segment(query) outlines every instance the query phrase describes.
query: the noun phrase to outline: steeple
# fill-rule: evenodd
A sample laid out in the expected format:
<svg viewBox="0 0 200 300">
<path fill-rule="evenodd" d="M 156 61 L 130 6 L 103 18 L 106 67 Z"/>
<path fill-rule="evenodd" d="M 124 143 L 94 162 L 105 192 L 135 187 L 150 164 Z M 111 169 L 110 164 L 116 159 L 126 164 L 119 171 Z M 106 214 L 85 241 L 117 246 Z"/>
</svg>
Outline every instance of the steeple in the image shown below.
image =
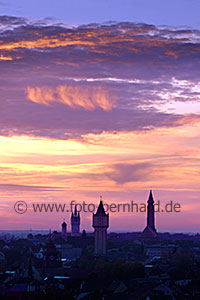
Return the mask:
<svg viewBox="0 0 200 300">
<path fill-rule="evenodd" d="M 153 200 L 152 190 L 150 190 L 148 201 L 148 204 L 154 204 L 154 198 Z"/>
<path fill-rule="evenodd" d="M 151 189 L 149 195 L 149 197 L 147 203 L 148 203 L 147 208 L 147 226 L 153 229 L 154 230 L 155 230 L 154 209 L 154 201 Z"/>
<path fill-rule="evenodd" d="M 140 236 L 147 238 L 153 238 L 157 237 L 157 232 L 155 226 L 155 220 L 154 205 L 154 201 L 153 197 L 152 190 L 150 190 L 149 197 L 147 203 L 147 225 L 142 233 L 142 235 Z"/>
<path fill-rule="evenodd" d="M 103 205 L 102 196 L 100 196 L 100 201 L 96 214 L 96 216 L 106 216 L 106 215 Z"/>
</svg>

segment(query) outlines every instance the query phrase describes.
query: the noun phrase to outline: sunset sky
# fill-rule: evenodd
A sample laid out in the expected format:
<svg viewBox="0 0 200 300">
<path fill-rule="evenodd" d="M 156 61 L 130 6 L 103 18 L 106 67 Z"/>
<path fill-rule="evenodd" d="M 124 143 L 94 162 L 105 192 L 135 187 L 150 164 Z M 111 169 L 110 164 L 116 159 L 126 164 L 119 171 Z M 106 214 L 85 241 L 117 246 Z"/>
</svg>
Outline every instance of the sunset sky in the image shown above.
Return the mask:
<svg viewBox="0 0 200 300">
<path fill-rule="evenodd" d="M 0 187 L 0 229 L 58 229 L 64 217 L 70 230 L 70 213 L 34 213 L 31 208 L 32 203 L 64 203 L 69 204 L 71 200 L 97 204 L 101 194 L 105 203 L 128 203 L 132 200 L 138 203 L 146 202 L 151 187 L 156 200 L 160 200 L 163 205 L 170 201 L 181 204 L 181 213 L 156 213 L 156 226 L 159 231 L 198 232 L 200 228 L 199 214 L 200 204 L 200 23 L 199 18 L 200 2 L 193 0 L 179 0 L 162 3 L 157 0 L 117 1 L 111 0 L 95 1 L 89 0 L 63 1 L 39 1 L 0 1 L 0 170 L 1 174 Z M 146 213 L 121 213 L 110 213 L 110 230 L 135 231 L 142 230 L 145 226 Z M 28 211 L 22 215 L 17 214 L 13 208 L 15 201 L 27 201 Z M 81 213 L 82 229 L 91 230 L 91 214 Z"/>
</svg>

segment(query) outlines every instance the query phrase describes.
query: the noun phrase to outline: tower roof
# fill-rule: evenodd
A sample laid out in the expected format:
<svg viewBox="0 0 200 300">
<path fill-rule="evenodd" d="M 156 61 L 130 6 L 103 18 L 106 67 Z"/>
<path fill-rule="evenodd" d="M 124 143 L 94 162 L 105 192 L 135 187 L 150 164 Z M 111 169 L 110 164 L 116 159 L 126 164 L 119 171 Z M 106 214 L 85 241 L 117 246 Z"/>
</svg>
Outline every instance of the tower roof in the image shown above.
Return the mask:
<svg viewBox="0 0 200 300">
<path fill-rule="evenodd" d="M 106 214 L 103 206 L 103 202 L 101 199 L 97 210 L 96 215 L 101 216 L 105 216 Z"/>
<path fill-rule="evenodd" d="M 150 191 L 148 201 L 148 203 L 153 204 L 154 202 L 152 191 L 151 189 Z"/>
</svg>

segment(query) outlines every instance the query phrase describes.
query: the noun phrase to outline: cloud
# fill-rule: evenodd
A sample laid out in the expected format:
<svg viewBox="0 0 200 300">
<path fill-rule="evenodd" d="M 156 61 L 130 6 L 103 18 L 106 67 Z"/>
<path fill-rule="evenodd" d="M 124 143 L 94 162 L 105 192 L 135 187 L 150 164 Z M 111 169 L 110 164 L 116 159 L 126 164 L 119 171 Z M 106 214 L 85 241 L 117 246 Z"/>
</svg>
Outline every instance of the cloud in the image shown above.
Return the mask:
<svg viewBox="0 0 200 300">
<path fill-rule="evenodd" d="M 191 202 L 189 215 L 195 212 L 195 203 L 199 193 L 199 143 L 200 113 L 199 109 L 200 97 L 200 31 L 193 29 L 173 28 L 140 23 L 112 22 L 101 24 L 91 24 L 75 27 L 57 23 L 51 19 L 34 21 L 27 18 L 0 16 L 0 116 L 1 164 L 2 182 L 0 186 L 2 203 L 13 203 L 19 199 L 33 203 L 39 201 L 56 202 L 82 199 L 89 203 L 92 199 L 98 202 L 98 196 L 103 193 L 105 200 L 121 203 L 132 199 L 146 201 L 149 185 L 156 189 L 156 199 L 173 199 L 185 203 Z M 55 216 L 53 227 L 58 225 L 58 216 Z M 41 216 L 38 215 L 38 226 L 41 226 Z M 34 223 L 27 214 L 27 222 Z M 50 217 L 45 224 L 53 223 Z M 178 218 L 174 215 L 174 225 Z M 174 197 L 174 190 L 179 191 Z M 6 215 L 3 209 L 2 218 Z M 198 222 L 196 217 L 195 228 Z"/>
<path fill-rule="evenodd" d="M 10 61 L 14 59 L 10 56 L 8 56 L 0 55 L 0 61 Z"/>
<path fill-rule="evenodd" d="M 36 103 L 48 105 L 52 102 L 62 103 L 72 108 L 82 107 L 87 110 L 93 110 L 98 107 L 102 108 L 104 110 L 110 110 L 115 102 L 111 100 L 115 96 L 108 93 L 110 92 L 103 90 L 101 86 L 86 87 L 82 87 L 78 85 L 68 86 L 64 85 L 60 85 L 54 89 L 50 87 L 27 87 L 26 92 L 28 99 Z"/>
<path fill-rule="evenodd" d="M 153 164 L 144 162 L 145 163 L 119 163 L 112 165 L 112 171 L 105 173 L 106 176 L 118 184 L 124 184 L 128 182 L 148 181 L 147 180 L 151 177 L 150 176 L 152 177 L 152 165 Z"/>
<path fill-rule="evenodd" d="M 3 190 L 10 191 L 41 191 L 39 192 L 46 191 L 64 191 L 65 189 L 66 188 L 58 187 L 53 187 L 55 186 L 50 187 L 46 186 L 26 185 L 8 184 L 0 184 L 0 191 L 5 191 Z"/>
<path fill-rule="evenodd" d="M 20 17 L 8 16 L 4 15 L 3 17 L 1 14 L 0 18 L 1 30 L 2 32 L 4 28 L 4 26 L 13 26 L 13 28 L 14 30 L 16 25 L 20 26 L 25 25 L 26 25 L 28 20 L 26 18 Z M 2 2 L 0 3 L 4 3 L 6 2 Z"/>
<path fill-rule="evenodd" d="M 43 136 L 60 139 L 67 138 L 80 138 L 87 133 L 100 133 L 104 131 L 116 132 L 121 131 L 146 131 L 164 127 L 175 127 L 187 124 L 195 124 L 199 122 L 199 115 L 198 106 L 194 105 L 192 109 L 187 109 L 192 102 L 200 102 L 200 79 L 199 75 L 200 61 L 200 34 L 198 30 L 163 27 L 140 23 L 131 23 L 127 22 L 119 23 L 113 22 L 102 24 L 91 24 L 74 27 L 63 24 L 57 24 L 51 19 L 46 20 L 32 21 L 28 19 L 8 16 L 0 16 L 0 74 L 2 79 L 0 83 L 0 134 L 5 135 L 22 134 L 26 135 Z M 184 111 L 179 109 L 184 102 Z"/>
</svg>

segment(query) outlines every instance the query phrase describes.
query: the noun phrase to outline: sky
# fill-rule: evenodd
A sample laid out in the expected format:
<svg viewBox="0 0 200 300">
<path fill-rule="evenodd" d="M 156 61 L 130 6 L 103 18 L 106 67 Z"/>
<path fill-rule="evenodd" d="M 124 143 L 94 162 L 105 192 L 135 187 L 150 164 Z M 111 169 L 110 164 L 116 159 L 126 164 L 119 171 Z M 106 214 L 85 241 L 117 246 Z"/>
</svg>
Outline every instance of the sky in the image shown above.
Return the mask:
<svg viewBox="0 0 200 300">
<path fill-rule="evenodd" d="M 107 21 L 121 21 L 142 22 L 150 24 L 159 25 L 184 26 L 190 26 L 194 28 L 200 28 L 200 22 L 199 18 L 200 4 L 199 0 L 170 0 L 166 1 L 154 0 L 85 0 L 61 0 L 57 1 L 47 0 L 0 0 L 0 11 L 2 15 L 9 15 L 22 16 L 37 19 L 51 18 L 59 20 L 71 25 L 78 25 L 90 23 L 99 23 Z"/>
<path fill-rule="evenodd" d="M 70 213 L 33 213 L 32 203 L 64 203 L 68 204 L 72 201 L 98 204 L 101 194 L 105 203 L 145 203 L 152 187 L 155 200 L 165 204 L 171 201 L 181 204 L 181 211 L 177 213 L 156 213 L 156 225 L 159 231 L 198 232 L 200 224 L 199 217 L 200 115 L 200 30 L 197 16 L 199 1 L 172 1 L 161 5 L 160 1 L 124 1 L 124 5 L 119 1 L 61 1 L 55 7 L 55 2 L 19 1 L 0 2 L 0 167 L 1 229 L 58 229 L 64 217 L 70 231 Z M 141 230 L 145 227 L 146 213 L 119 212 L 110 214 L 110 230 L 135 231 Z M 81 213 L 81 229 L 92 230 L 92 216 L 88 213 Z M 15 201 L 26 201 L 29 210 L 23 214 L 17 214 L 14 210 Z"/>
</svg>

